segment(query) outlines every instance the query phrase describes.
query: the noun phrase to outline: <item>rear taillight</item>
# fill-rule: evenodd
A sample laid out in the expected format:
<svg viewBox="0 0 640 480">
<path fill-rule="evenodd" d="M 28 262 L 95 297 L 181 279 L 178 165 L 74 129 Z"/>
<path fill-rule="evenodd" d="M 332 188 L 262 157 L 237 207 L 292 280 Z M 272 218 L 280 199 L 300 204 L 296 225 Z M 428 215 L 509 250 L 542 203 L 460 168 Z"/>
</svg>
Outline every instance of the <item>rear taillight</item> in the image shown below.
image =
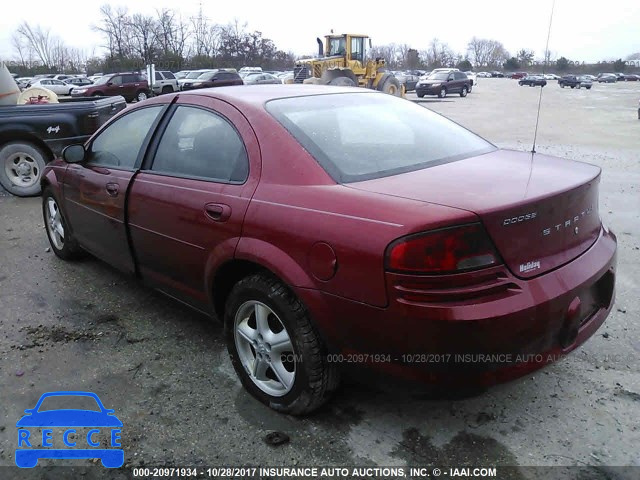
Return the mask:
<svg viewBox="0 0 640 480">
<path fill-rule="evenodd" d="M 392 271 L 404 273 L 435 274 L 454 273 L 478 269 L 497 265 L 502 262 L 486 232 L 480 223 L 465 225 L 441 229 L 400 238 L 389 245 L 386 255 L 386 268 Z"/>
</svg>

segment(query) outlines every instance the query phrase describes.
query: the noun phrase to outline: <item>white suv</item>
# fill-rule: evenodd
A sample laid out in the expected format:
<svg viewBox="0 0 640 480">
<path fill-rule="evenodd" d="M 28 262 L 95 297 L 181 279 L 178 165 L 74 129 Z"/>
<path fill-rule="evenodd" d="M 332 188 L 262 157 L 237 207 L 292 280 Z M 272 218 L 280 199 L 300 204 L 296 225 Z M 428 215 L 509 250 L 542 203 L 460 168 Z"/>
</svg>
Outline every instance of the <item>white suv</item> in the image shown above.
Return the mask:
<svg viewBox="0 0 640 480">
<path fill-rule="evenodd" d="M 169 71 L 156 71 L 152 89 L 155 95 L 177 92 L 179 89 L 178 85 L 178 81 L 173 73 Z"/>
</svg>

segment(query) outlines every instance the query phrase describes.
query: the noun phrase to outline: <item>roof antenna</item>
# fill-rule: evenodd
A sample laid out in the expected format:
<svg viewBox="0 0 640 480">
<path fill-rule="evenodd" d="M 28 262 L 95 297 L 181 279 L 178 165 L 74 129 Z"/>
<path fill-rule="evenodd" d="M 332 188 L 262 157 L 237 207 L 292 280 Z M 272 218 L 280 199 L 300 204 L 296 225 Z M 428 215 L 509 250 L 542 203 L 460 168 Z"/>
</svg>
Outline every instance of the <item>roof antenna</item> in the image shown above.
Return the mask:
<svg viewBox="0 0 640 480">
<path fill-rule="evenodd" d="M 546 68 L 549 58 L 549 41 L 551 30 L 553 15 L 555 4 L 555 0 L 553 0 L 551 12 L 547 39 L 546 44 L 545 52 L 544 53 L 545 57 L 543 67 L 543 77 L 546 72 Z M 538 127 L 543 87 L 541 87 L 540 90 L 539 101 L 537 113 L 536 124 L 532 150 L 532 154 L 536 153 L 535 149 L 536 145 Z"/>
</svg>

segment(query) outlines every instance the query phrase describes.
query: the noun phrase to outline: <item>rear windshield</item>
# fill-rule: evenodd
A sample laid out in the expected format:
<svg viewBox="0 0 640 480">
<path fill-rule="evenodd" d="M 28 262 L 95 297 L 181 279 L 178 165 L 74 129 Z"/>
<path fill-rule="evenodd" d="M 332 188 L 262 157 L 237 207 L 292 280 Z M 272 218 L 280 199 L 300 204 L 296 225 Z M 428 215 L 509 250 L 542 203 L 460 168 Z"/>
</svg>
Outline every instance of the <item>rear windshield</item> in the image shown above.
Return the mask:
<svg viewBox="0 0 640 480">
<path fill-rule="evenodd" d="M 385 94 L 364 92 L 360 93 L 333 94 L 286 98 L 269 101 L 265 107 L 321 165 L 337 183 L 347 183 L 383 177 L 420 169 L 493 151 L 496 147 L 480 137 L 444 117 L 410 101 Z"/>
</svg>

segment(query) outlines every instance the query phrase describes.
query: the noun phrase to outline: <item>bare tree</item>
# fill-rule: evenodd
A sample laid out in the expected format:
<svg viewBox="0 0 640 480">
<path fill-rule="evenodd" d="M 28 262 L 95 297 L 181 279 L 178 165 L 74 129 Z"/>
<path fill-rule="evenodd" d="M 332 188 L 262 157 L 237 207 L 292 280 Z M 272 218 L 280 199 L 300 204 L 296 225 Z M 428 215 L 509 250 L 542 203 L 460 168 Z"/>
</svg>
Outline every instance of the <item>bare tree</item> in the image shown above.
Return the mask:
<svg viewBox="0 0 640 480">
<path fill-rule="evenodd" d="M 50 33 L 50 29 L 44 29 L 39 26 L 31 26 L 25 21 L 20 25 L 16 31 L 16 35 L 22 38 L 23 43 L 32 51 L 42 64 L 48 67 L 54 67 L 53 54 L 54 45 Z"/>
<path fill-rule="evenodd" d="M 165 57 L 173 55 L 183 58 L 186 54 L 187 43 L 190 36 L 189 26 L 183 20 L 174 10 L 165 9 L 157 11 L 156 30 L 156 38 L 160 46 L 160 50 Z"/>
<path fill-rule="evenodd" d="M 134 14 L 128 21 L 128 27 L 130 34 L 129 38 L 131 53 L 142 59 L 145 64 L 149 64 L 153 61 L 156 39 L 157 24 L 153 17 L 140 14 Z"/>
<path fill-rule="evenodd" d="M 11 39 L 12 45 L 16 54 L 17 54 L 17 58 L 23 68 L 26 68 L 32 61 L 32 51 L 22 35 L 16 31 L 13 34 Z"/>
<path fill-rule="evenodd" d="M 475 67 L 482 67 L 500 65 L 508 58 L 508 54 L 502 43 L 496 40 L 484 39 L 473 37 L 469 42 L 467 46 L 467 50 L 470 60 Z"/>
<path fill-rule="evenodd" d="M 104 47 L 108 49 L 110 58 L 117 57 L 121 59 L 129 55 L 130 51 L 129 45 L 130 29 L 129 27 L 131 22 L 129 18 L 127 9 L 123 7 L 112 9 L 110 5 L 106 4 L 100 8 L 100 13 L 101 19 L 100 24 L 93 26 L 93 29 L 102 33 L 106 37 L 107 43 Z"/>
</svg>

